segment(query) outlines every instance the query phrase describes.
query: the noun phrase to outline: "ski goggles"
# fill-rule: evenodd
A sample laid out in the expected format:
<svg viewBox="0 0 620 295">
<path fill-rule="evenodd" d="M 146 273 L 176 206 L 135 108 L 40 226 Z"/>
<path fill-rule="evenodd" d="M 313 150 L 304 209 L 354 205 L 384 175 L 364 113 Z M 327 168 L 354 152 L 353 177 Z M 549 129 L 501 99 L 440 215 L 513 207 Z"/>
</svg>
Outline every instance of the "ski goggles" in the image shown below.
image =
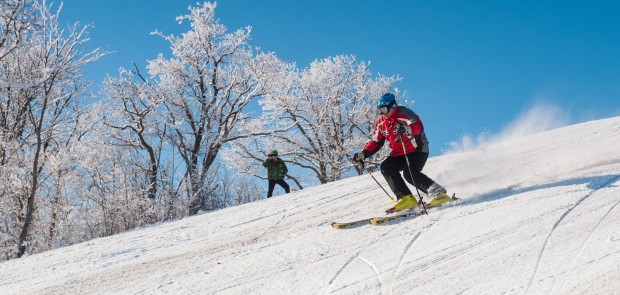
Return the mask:
<svg viewBox="0 0 620 295">
<path fill-rule="evenodd" d="M 389 113 L 389 112 L 391 108 L 386 106 L 378 108 L 379 113 L 381 114 L 385 114 Z"/>
<path fill-rule="evenodd" d="M 378 111 L 382 114 L 385 114 L 389 113 L 390 109 L 392 109 L 396 108 L 396 103 L 393 99 L 392 101 L 388 103 L 380 102 L 378 108 L 377 107 Z"/>
</svg>

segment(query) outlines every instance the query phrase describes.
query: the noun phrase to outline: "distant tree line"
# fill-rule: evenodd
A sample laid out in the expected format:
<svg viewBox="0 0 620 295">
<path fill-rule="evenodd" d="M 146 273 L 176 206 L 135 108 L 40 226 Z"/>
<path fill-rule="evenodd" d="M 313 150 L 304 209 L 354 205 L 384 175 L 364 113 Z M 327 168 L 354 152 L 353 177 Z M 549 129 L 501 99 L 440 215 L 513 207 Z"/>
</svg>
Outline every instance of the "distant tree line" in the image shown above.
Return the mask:
<svg viewBox="0 0 620 295">
<path fill-rule="evenodd" d="M 254 181 L 265 177 L 261 164 L 269 150 L 277 148 L 285 161 L 296 168 L 289 176 L 298 186 L 335 181 L 362 171 L 355 169 L 345 156 L 359 149 L 368 138 L 376 117 L 374 102 L 383 93 L 390 90 L 399 77 L 373 76 L 365 62 L 357 61 L 353 55 L 342 55 L 313 61 L 308 68 L 300 69 L 293 63 L 282 61 L 273 53 L 261 52 L 249 44 L 251 26 L 231 32 L 215 18 L 215 4 L 206 2 L 189 10 L 179 21 L 190 23 L 191 29 L 180 36 L 152 33 L 170 43 L 170 54 L 156 56 L 142 69 L 135 63 L 107 77 L 98 96 L 90 94 L 91 84 L 83 78 L 82 68 L 108 54 L 100 49 L 86 50 L 88 25 L 62 27 L 59 23 L 60 8 L 55 10 L 46 1 L 24 0 L 0 0 L 0 260 L 7 260 L 125 231 L 129 229 L 257 200 L 264 197 L 263 184 Z"/>
</svg>

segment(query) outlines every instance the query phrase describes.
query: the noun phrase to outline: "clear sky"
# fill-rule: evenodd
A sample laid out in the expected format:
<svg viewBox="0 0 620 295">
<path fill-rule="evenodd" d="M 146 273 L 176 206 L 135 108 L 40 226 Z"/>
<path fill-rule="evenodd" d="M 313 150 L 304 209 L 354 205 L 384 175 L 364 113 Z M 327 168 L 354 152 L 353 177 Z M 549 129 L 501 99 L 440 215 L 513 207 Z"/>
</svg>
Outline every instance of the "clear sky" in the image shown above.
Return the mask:
<svg viewBox="0 0 620 295">
<path fill-rule="evenodd" d="M 373 73 L 402 76 L 403 80 L 394 86 L 409 92 L 409 98 L 416 101 L 412 107 L 421 117 L 431 144 L 432 155 L 439 155 L 450 141 L 457 141 L 465 134 L 496 133 L 532 106 L 542 103 L 561 107 L 572 123 L 620 115 L 620 1 L 541 1 L 537 0 L 485 1 L 345 0 L 273 0 L 257 1 L 223 0 L 218 2 L 216 16 L 230 31 L 247 26 L 253 26 L 251 45 L 275 53 L 282 59 L 306 67 L 314 60 L 342 54 L 354 54 L 359 61 L 370 61 Z M 156 29 L 166 34 L 179 34 L 188 30 L 186 22 L 180 26 L 174 17 L 188 13 L 188 5 L 196 6 L 196 0 L 65 0 L 61 15 L 64 22 L 93 23 L 95 27 L 90 30 L 90 46 L 103 48 L 114 52 L 86 68 L 87 79 L 99 85 L 106 74 L 116 75 L 119 67 L 130 67 L 133 60 L 144 70 L 147 60 L 154 59 L 158 53 L 170 54 L 169 46 L 162 38 L 148 34 Z"/>
</svg>

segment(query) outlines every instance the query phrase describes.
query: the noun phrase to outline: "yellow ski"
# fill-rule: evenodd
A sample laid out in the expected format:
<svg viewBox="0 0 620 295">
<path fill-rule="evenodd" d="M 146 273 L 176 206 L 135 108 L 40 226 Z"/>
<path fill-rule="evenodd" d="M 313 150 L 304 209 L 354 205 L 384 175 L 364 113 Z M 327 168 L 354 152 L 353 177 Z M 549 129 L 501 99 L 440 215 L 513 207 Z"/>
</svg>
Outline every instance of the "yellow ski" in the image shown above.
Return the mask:
<svg viewBox="0 0 620 295">
<path fill-rule="evenodd" d="M 396 220 L 415 217 L 424 214 L 423 211 L 419 211 L 414 208 L 410 210 L 404 210 L 399 213 L 401 214 L 394 215 L 390 215 L 382 217 L 377 217 L 362 219 L 354 221 L 348 222 L 335 222 L 331 223 L 331 226 L 336 229 L 347 229 L 354 228 L 368 224 L 377 225 L 381 225 L 389 223 Z M 445 194 L 445 197 L 426 203 L 426 209 L 437 207 L 439 207 L 448 202 L 459 200 L 453 193 L 452 198 Z"/>
</svg>

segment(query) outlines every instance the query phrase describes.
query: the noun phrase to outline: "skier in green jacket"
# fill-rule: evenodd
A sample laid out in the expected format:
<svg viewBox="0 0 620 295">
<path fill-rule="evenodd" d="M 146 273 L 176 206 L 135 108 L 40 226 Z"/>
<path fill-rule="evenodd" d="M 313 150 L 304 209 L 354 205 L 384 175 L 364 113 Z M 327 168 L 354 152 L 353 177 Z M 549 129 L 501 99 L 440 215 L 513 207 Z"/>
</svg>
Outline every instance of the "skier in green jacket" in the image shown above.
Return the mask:
<svg viewBox="0 0 620 295">
<path fill-rule="evenodd" d="M 267 199 L 271 197 L 276 184 L 280 185 L 284 189 L 286 193 L 290 193 L 290 188 L 283 178 L 287 174 L 288 170 L 284 161 L 278 158 L 278 150 L 274 150 L 268 155 L 268 159 L 263 162 L 263 166 L 267 168 L 268 172 L 268 177 L 269 183 Z"/>
</svg>

